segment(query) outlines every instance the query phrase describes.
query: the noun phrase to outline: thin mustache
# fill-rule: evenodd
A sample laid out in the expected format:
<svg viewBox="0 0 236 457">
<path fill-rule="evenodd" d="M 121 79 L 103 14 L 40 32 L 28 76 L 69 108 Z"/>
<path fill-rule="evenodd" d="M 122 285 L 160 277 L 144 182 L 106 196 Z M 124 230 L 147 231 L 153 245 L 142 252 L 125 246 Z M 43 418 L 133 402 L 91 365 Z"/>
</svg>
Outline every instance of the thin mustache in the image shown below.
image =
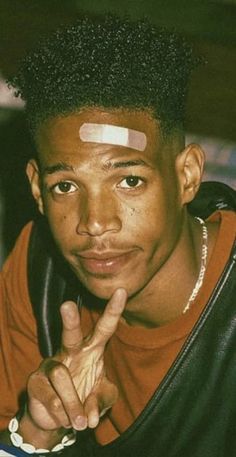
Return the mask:
<svg viewBox="0 0 236 457">
<path fill-rule="evenodd" d="M 136 249 L 141 249 L 138 246 L 130 244 L 128 245 L 129 244 L 103 243 L 99 244 L 95 242 L 90 242 L 88 243 L 82 247 L 76 248 L 72 250 L 72 253 L 78 255 L 82 255 L 82 254 L 90 251 L 95 252 L 99 254 L 101 254 L 105 252 L 117 252 L 117 255 L 120 251 L 120 253 L 130 251 Z"/>
</svg>

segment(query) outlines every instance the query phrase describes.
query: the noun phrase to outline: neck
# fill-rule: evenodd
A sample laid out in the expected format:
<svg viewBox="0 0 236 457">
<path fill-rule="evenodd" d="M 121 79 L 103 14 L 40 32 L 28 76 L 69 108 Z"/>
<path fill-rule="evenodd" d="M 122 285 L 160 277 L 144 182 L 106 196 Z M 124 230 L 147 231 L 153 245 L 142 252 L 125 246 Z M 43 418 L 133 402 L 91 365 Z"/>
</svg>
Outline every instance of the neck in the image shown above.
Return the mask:
<svg viewBox="0 0 236 457">
<path fill-rule="evenodd" d="M 202 228 L 198 221 L 187 215 L 182 231 L 175 247 L 172 253 L 147 286 L 134 297 L 129 299 L 124 316 L 126 322 L 130 325 L 137 325 L 147 327 L 153 327 L 160 326 L 172 321 L 181 315 L 197 281 L 201 264 L 202 246 Z M 210 242 L 210 248 L 212 249 L 214 243 Z"/>
</svg>

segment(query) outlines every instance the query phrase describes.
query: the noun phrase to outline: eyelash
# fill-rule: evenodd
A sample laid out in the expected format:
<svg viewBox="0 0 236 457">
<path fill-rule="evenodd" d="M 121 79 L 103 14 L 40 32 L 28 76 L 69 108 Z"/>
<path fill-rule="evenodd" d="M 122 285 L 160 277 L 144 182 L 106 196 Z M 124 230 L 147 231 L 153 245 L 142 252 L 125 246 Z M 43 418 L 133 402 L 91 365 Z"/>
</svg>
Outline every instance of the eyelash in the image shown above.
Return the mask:
<svg viewBox="0 0 236 457">
<path fill-rule="evenodd" d="M 126 189 L 136 189 L 140 187 L 141 187 L 144 182 L 144 179 L 139 176 L 134 175 L 130 175 L 122 179 L 122 180 L 119 185 L 119 187 Z M 135 185 L 135 186 L 130 185 L 123 187 L 120 185 L 126 181 L 127 182 L 129 180 L 133 180 L 139 182 L 139 185 Z"/>
<path fill-rule="evenodd" d="M 57 183 L 50 187 L 50 191 L 55 192 L 55 193 L 60 195 L 72 193 L 76 191 L 77 190 L 77 186 L 73 183 L 69 181 L 61 181 Z M 58 190 L 60 185 L 62 185 L 67 186 L 65 185 L 73 186 L 74 188 L 74 190 L 68 192 L 58 191 L 55 189 L 58 188 Z"/>
<path fill-rule="evenodd" d="M 59 182 L 58 182 L 49 188 L 50 192 L 54 192 L 58 195 L 64 195 L 76 192 L 78 188 L 73 182 L 64 180 Z M 139 188 L 144 184 L 145 180 L 139 176 L 133 175 L 129 175 L 121 180 L 118 186 L 118 188 L 129 190 L 135 190 Z M 60 190 L 60 186 L 67 186 L 67 192 L 65 187 L 64 190 L 66 191 Z M 127 186 L 125 185 L 122 186 L 122 183 L 125 183 L 126 181 Z M 131 185 L 133 180 L 135 185 L 133 186 Z M 128 185 L 128 180 L 132 181 Z M 70 190 L 68 192 L 68 188 L 69 186 Z M 73 191 L 70 189 L 74 187 Z"/>
</svg>

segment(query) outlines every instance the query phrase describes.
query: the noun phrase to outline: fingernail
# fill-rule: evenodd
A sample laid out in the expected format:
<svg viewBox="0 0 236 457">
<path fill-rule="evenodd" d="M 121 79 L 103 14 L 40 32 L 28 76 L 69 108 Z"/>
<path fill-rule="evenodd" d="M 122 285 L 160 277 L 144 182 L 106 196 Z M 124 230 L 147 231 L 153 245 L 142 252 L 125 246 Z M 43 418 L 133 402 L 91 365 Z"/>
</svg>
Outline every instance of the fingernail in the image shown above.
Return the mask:
<svg viewBox="0 0 236 457">
<path fill-rule="evenodd" d="M 91 428 L 95 428 L 98 425 L 99 421 L 99 415 L 96 413 L 92 414 L 94 415 L 90 415 L 88 422 L 88 426 Z"/>
<path fill-rule="evenodd" d="M 83 416 L 77 416 L 77 417 L 73 422 L 73 428 L 75 428 L 77 430 L 85 430 L 83 429 L 87 428 L 87 418 Z"/>
</svg>

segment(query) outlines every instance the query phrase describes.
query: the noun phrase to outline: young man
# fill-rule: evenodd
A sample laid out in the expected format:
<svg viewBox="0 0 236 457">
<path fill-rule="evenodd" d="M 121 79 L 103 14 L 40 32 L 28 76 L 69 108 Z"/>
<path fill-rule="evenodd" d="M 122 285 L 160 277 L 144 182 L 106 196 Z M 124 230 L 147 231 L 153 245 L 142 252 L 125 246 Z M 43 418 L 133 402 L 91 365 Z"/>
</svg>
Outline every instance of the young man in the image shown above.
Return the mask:
<svg viewBox="0 0 236 457">
<path fill-rule="evenodd" d="M 28 162 L 27 171 L 32 191 L 43 220 L 45 238 L 38 238 L 37 223 L 30 223 L 24 229 L 3 269 L 1 280 L 1 350 L 2 384 L 0 404 L 3 446 L 14 455 L 22 451 L 38 455 L 57 452 L 67 455 L 127 456 L 131 454 L 152 456 L 227 455 L 236 447 L 235 437 L 229 442 L 231 429 L 236 425 L 236 411 L 232 399 L 235 392 L 235 357 L 231 343 L 236 335 L 233 317 L 235 294 L 235 262 L 233 258 L 236 220 L 234 211 L 217 211 L 205 222 L 200 216 L 211 213 L 201 203 L 199 213 L 193 216 L 188 209 L 200 186 L 205 155 L 196 143 L 185 146 L 183 129 L 184 107 L 189 75 L 197 62 L 188 46 L 172 34 L 160 31 L 143 21 L 137 22 L 110 17 L 102 21 L 80 20 L 75 26 L 57 32 L 26 60 L 14 83 L 27 103 L 27 112 L 38 155 Z M 55 305 L 62 282 L 69 288 L 72 277 L 76 301 L 67 301 L 61 306 L 62 330 L 55 352 L 50 343 L 58 331 L 58 313 Z M 227 209 L 235 207 L 234 193 L 228 190 L 232 202 L 219 201 Z M 51 233 L 55 247 L 47 249 L 47 236 Z M 70 273 L 53 273 L 60 263 Z M 20 408 L 19 396 L 27 390 L 27 399 Z M 47 269 L 42 268 L 42 258 L 48 260 Z"/>
</svg>

